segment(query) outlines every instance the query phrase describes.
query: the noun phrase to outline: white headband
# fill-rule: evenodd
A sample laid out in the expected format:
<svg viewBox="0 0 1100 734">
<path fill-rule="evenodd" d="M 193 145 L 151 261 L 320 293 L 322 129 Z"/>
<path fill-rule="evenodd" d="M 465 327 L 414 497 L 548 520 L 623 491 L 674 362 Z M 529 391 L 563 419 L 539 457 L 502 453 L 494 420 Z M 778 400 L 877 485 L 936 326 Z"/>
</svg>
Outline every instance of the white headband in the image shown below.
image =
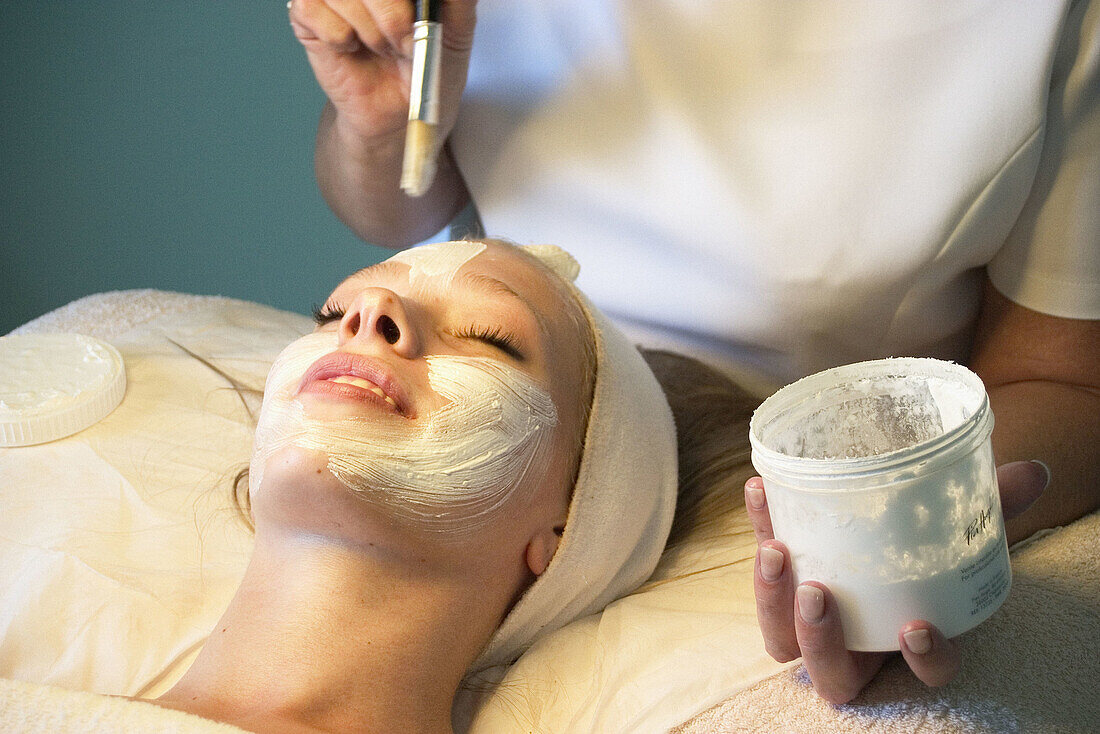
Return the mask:
<svg viewBox="0 0 1100 734">
<path fill-rule="evenodd" d="M 550 564 L 514 606 L 473 665 L 471 671 L 514 660 L 540 635 L 559 629 L 574 619 L 602 610 L 606 605 L 633 590 L 650 576 L 660 557 L 672 523 L 677 493 L 677 455 L 675 424 L 664 393 L 642 356 L 629 340 L 571 284 L 579 269 L 574 260 L 562 249 L 548 245 L 523 248 L 560 275 L 576 295 L 595 336 L 596 370 L 592 403 L 577 480 L 573 492 L 563 537 Z"/>
</svg>

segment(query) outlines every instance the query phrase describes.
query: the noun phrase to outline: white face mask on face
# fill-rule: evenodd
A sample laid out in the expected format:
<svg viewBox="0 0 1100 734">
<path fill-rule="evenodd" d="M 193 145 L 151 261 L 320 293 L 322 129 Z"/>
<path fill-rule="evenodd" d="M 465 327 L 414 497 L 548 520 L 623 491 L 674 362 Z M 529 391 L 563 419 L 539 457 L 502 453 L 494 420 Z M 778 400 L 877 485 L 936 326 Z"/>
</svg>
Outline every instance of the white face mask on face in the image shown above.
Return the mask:
<svg viewBox="0 0 1100 734">
<path fill-rule="evenodd" d="M 416 288 L 429 283 L 434 287 L 442 291 L 449 286 L 454 276 L 461 267 L 486 249 L 486 244 L 479 242 L 458 241 L 446 243 L 432 243 L 402 251 L 391 257 L 388 261 L 403 263 L 410 266 L 409 277 L 410 286 Z"/>
<path fill-rule="evenodd" d="M 314 361 L 338 349 L 336 333 L 312 333 L 290 344 L 276 360 L 269 375 L 255 437 L 250 470 L 250 493 L 262 494 L 266 463 L 281 448 L 293 446 L 326 454 L 328 470 L 354 494 L 406 524 L 432 531 L 465 532 L 485 524 L 524 486 L 532 490 L 537 483 L 523 478 L 545 475 L 550 459 L 553 430 L 558 418 L 551 397 L 533 378 L 499 361 L 483 357 L 427 356 L 429 384 L 448 404 L 414 420 L 382 412 L 325 420 L 310 417 L 295 395 L 302 376 Z"/>
</svg>

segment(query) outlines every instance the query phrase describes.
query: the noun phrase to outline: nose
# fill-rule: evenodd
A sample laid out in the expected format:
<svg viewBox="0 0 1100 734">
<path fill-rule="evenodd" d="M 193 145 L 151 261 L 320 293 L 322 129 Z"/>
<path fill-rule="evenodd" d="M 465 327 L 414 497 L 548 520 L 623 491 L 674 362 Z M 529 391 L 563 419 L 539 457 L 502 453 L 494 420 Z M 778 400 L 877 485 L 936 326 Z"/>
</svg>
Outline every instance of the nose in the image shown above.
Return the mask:
<svg viewBox="0 0 1100 734">
<path fill-rule="evenodd" d="M 405 304 L 398 294 L 385 288 L 371 287 L 361 292 L 349 306 L 339 325 L 339 342 L 341 346 L 354 341 L 362 343 L 378 345 L 385 344 L 390 349 L 405 358 L 412 358 L 418 353 L 419 345 L 413 324 Z"/>
</svg>

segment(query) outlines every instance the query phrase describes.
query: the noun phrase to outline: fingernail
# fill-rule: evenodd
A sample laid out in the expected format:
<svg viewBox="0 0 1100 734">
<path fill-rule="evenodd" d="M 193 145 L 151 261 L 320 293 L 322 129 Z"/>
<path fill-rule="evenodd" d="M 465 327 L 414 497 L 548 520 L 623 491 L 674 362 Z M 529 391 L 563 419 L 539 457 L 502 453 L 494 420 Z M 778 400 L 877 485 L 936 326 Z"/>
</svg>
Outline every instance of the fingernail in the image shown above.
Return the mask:
<svg viewBox="0 0 1100 734">
<path fill-rule="evenodd" d="M 765 499 L 762 489 L 754 486 L 746 486 L 745 492 L 746 500 L 751 507 L 758 510 L 763 508 Z"/>
<path fill-rule="evenodd" d="M 807 584 L 802 584 L 796 590 L 796 597 L 800 616 L 808 623 L 816 623 L 821 621 L 824 611 L 824 595 L 820 588 Z"/>
<path fill-rule="evenodd" d="M 1029 462 L 1037 465 L 1044 471 L 1045 475 L 1044 489 L 1048 486 L 1051 480 L 1052 474 L 1050 467 L 1042 461 L 1034 459 Z"/>
<path fill-rule="evenodd" d="M 760 550 L 760 572 L 761 576 L 765 581 L 772 582 L 776 581 L 781 575 L 784 560 L 782 552 L 776 549 L 769 547 L 762 547 Z"/>
<path fill-rule="evenodd" d="M 932 640 L 930 632 L 926 629 L 917 629 L 903 634 L 906 646 L 911 652 L 920 655 L 926 654 L 932 648 Z"/>
<path fill-rule="evenodd" d="M 413 56 L 414 48 L 414 41 L 413 34 L 410 33 L 401 40 L 400 45 L 400 51 L 406 58 L 410 58 Z"/>
</svg>

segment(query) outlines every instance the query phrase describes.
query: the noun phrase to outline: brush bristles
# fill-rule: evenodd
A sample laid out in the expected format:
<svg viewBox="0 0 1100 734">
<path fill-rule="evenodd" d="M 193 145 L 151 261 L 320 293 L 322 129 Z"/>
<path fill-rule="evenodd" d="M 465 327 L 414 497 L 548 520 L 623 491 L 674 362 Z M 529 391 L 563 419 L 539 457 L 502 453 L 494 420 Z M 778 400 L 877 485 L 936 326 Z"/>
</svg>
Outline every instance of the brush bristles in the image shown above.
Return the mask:
<svg viewBox="0 0 1100 734">
<path fill-rule="evenodd" d="M 420 197 L 429 189 L 436 172 L 436 135 L 435 126 L 420 120 L 410 120 L 407 129 L 400 186 L 405 193 L 413 197 Z"/>
</svg>

